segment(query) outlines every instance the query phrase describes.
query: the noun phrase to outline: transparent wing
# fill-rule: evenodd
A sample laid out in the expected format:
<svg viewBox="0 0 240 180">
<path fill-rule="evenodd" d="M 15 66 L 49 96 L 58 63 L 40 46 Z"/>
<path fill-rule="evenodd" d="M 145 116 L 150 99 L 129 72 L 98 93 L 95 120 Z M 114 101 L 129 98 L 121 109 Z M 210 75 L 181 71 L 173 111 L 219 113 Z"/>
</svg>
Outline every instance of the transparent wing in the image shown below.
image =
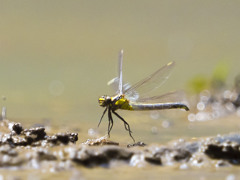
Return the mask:
<svg viewBox="0 0 240 180">
<path fill-rule="evenodd" d="M 119 91 L 119 77 L 116 77 L 114 78 L 109 81 L 108 81 L 107 85 L 111 86 L 111 87 L 114 91 L 114 92 L 118 93 Z M 123 90 L 121 91 L 126 92 L 126 90 L 127 90 L 131 87 L 130 83 L 122 83 L 122 88 Z"/>
<path fill-rule="evenodd" d="M 148 97 L 139 99 L 138 102 L 151 103 L 157 103 L 162 102 L 160 103 L 173 102 L 182 102 L 186 101 L 186 96 L 184 92 L 185 91 L 174 91 L 170 92 L 157 96 Z"/>
<path fill-rule="evenodd" d="M 168 78 L 169 78 L 171 71 L 175 64 L 174 62 L 171 62 L 156 71 L 147 77 L 128 88 L 125 88 L 125 90 L 123 92 L 129 100 L 134 101 L 141 101 L 145 99 L 145 100 L 150 97 L 149 95 L 150 93 L 158 88 L 165 83 Z M 157 99 L 157 96 L 155 96 L 155 99 Z M 161 97 L 159 96 L 158 96 L 159 98 Z"/>
<path fill-rule="evenodd" d="M 122 70 L 123 56 L 123 50 L 120 50 L 119 55 L 119 71 L 118 80 L 119 78 L 118 87 L 118 92 L 119 94 L 123 94 L 123 89 L 122 74 Z"/>
</svg>

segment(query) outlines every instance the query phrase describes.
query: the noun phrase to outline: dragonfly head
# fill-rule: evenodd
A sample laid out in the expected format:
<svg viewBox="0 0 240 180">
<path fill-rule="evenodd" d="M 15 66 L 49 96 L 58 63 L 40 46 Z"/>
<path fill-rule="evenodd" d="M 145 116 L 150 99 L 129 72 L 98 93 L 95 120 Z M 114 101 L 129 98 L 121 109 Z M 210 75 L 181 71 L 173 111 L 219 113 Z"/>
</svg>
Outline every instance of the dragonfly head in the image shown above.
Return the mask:
<svg viewBox="0 0 240 180">
<path fill-rule="evenodd" d="M 106 95 L 102 96 L 98 99 L 98 101 L 100 106 L 104 107 L 110 104 L 111 102 L 111 97 Z"/>
</svg>

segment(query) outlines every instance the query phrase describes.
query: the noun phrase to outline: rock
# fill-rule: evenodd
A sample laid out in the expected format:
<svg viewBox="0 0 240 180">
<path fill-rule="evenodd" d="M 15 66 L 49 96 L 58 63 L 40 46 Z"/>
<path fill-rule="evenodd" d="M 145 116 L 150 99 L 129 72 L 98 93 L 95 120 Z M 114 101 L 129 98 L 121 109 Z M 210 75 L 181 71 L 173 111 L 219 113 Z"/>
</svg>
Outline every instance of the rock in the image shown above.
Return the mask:
<svg viewBox="0 0 240 180">
<path fill-rule="evenodd" d="M 127 146 L 128 148 L 137 146 L 142 147 L 146 146 L 147 145 L 143 142 L 139 142 L 132 144 L 128 144 Z"/>
<path fill-rule="evenodd" d="M 147 145 L 142 142 L 131 144 L 126 147 L 119 145 L 119 143 L 108 140 L 106 136 L 96 139 L 92 139 L 80 144 L 76 144 L 78 137 L 77 133 L 66 132 L 49 135 L 46 132 L 44 127 L 36 127 L 24 130 L 21 124 L 8 121 L 2 121 L 0 127 L 4 130 L 0 135 L 0 167 L 5 168 L 13 167 L 17 169 L 24 169 L 39 168 L 54 172 L 62 171 L 71 169 L 77 166 L 92 167 L 97 167 L 99 166 L 107 168 L 124 164 L 128 166 L 145 167 L 149 165 L 162 166 L 173 166 L 182 169 L 190 169 L 191 167 L 206 168 L 218 168 L 240 164 L 240 134 L 233 134 L 214 137 L 203 138 L 195 139 L 194 141 L 179 139 L 163 146 L 159 144 Z"/>
<path fill-rule="evenodd" d="M 50 136 L 48 136 L 46 132 L 44 127 L 36 127 L 28 129 L 23 129 L 22 125 L 20 123 L 16 123 L 8 121 L 9 120 L 4 120 L 0 125 L 2 125 L 2 127 L 8 127 L 8 129 L 12 132 L 5 133 L 1 135 L 0 136 L 0 144 L 8 144 L 13 147 L 20 146 L 28 146 L 30 145 L 34 147 L 37 146 L 41 146 L 45 145 L 46 146 L 50 143 L 49 145 L 56 145 L 63 144 L 67 145 L 70 142 L 75 143 L 78 139 L 78 134 L 76 133 L 58 133 L 54 135 Z"/>
<path fill-rule="evenodd" d="M 104 137 L 101 137 L 97 139 L 89 139 L 85 142 L 81 144 L 83 144 L 91 146 L 110 145 L 119 145 L 119 143 L 108 140 L 106 136 L 102 136 Z"/>
<path fill-rule="evenodd" d="M 46 135 L 45 128 L 43 127 L 38 127 L 34 128 L 26 129 L 23 131 L 23 133 L 27 139 L 29 143 L 30 142 L 33 142 L 37 141 L 42 140 L 44 139 Z"/>
<path fill-rule="evenodd" d="M 37 157 L 39 161 L 48 160 L 48 161 L 57 160 L 57 157 L 55 156 L 46 149 L 41 149 L 37 151 Z"/>
<path fill-rule="evenodd" d="M 158 165 L 162 165 L 162 162 L 160 157 L 151 157 L 145 156 L 145 161 L 149 162 L 147 163 Z"/>
<path fill-rule="evenodd" d="M 21 124 L 19 123 L 15 123 L 14 125 L 13 123 L 12 129 L 15 133 L 19 135 L 19 133 L 20 135 L 23 130 L 23 128 Z"/>
<path fill-rule="evenodd" d="M 61 144 L 61 143 L 66 145 L 70 142 L 75 143 L 78 139 L 78 134 L 76 133 L 58 133 L 52 136 L 48 136 L 47 138 L 47 141 L 51 143 L 56 145 L 57 144 Z"/>
<path fill-rule="evenodd" d="M 205 154 L 209 156 L 210 158 L 215 159 L 219 159 L 226 160 L 231 163 L 234 164 L 239 165 L 240 163 L 240 145 L 235 143 L 236 142 L 230 142 L 226 143 L 214 144 L 212 143 L 208 144 L 205 151 Z"/>
<path fill-rule="evenodd" d="M 109 167 L 111 161 L 125 161 L 126 163 L 127 164 L 133 154 L 133 152 L 126 150 L 128 149 L 118 147 L 116 146 L 103 146 L 99 148 L 89 148 L 86 146 L 82 146 L 79 150 L 75 150 L 75 152 L 72 156 L 71 159 L 75 162 L 82 165 L 89 167 L 99 166 Z"/>
</svg>

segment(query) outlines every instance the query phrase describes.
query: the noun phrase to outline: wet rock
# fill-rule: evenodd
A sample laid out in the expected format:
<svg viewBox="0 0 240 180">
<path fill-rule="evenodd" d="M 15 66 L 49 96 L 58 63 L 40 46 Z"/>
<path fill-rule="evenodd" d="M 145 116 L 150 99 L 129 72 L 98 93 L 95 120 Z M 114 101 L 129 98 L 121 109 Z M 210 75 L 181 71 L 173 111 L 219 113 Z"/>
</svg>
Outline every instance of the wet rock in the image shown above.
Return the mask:
<svg viewBox="0 0 240 180">
<path fill-rule="evenodd" d="M 21 133 L 23 130 L 23 128 L 21 124 L 19 123 L 14 123 L 12 127 L 12 130 L 17 134 L 21 134 Z"/>
<path fill-rule="evenodd" d="M 97 139 L 89 139 L 85 142 L 81 144 L 83 144 L 91 146 L 95 146 L 110 145 L 119 145 L 119 143 L 112 141 L 108 140 L 106 136 L 102 136 L 104 137 L 101 137 Z"/>
<path fill-rule="evenodd" d="M 62 133 L 58 133 L 55 135 L 57 138 L 57 140 L 64 144 L 68 144 L 70 140 L 69 135 L 70 134 Z"/>
<path fill-rule="evenodd" d="M 72 169 L 77 166 L 92 167 L 97 167 L 99 166 L 108 168 L 124 164 L 129 166 L 144 167 L 149 165 L 164 166 L 174 166 L 184 170 L 192 167 L 205 168 L 213 167 L 218 168 L 240 164 L 240 134 L 234 134 L 190 140 L 179 139 L 164 146 L 159 144 L 146 145 L 145 143 L 141 142 L 128 145 L 127 147 L 119 146 L 119 143 L 108 140 L 106 136 L 96 139 L 92 139 L 80 144 L 74 144 L 78 139 L 78 133 L 58 133 L 51 135 L 46 134 L 44 127 L 40 127 L 24 129 L 20 123 L 16 123 L 5 121 L 0 123 L 0 128 L 4 129 L 0 136 L 0 167 L 6 168 L 11 167 L 22 169 L 38 169 L 55 172 Z"/>
<path fill-rule="evenodd" d="M 0 146 L 0 153 L 3 154 L 11 156 L 17 156 L 18 154 L 18 152 L 10 146 L 8 145 L 4 145 Z"/>
<path fill-rule="evenodd" d="M 12 144 L 14 146 L 26 146 L 31 144 L 33 142 L 27 141 L 29 140 L 24 137 L 18 136 L 11 136 L 11 139 L 8 141 L 12 143 L 9 144 Z"/>
<path fill-rule="evenodd" d="M 146 161 L 151 164 L 160 165 L 162 165 L 162 162 L 160 157 L 150 157 L 146 156 L 145 158 L 145 162 Z"/>
<path fill-rule="evenodd" d="M 61 143 L 66 145 L 70 142 L 75 143 L 78 139 L 78 134 L 76 133 L 58 133 L 52 136 L 48 136 L 47 138 L 47 141 L 52 143 L 56 145 L 57 144 L 61 144 Z"/>
<path fill-rule="evenodd" d="M 85 146 L 84 146 L 78 150 L 77 149 L 73 155 L 72 155 L 71 159 L 75 162 L 79 164 L 81 164 L 88 167 L 92 167 L 100 165 L 105 167 L 109 167 L 110 162 L 113 161 L 124 161 L 127 163 L 130 159 L 133 154 L 133 152 L 126 150 L 128 149 L 118 147 L 116 146 L 103 146 L 100 148 L 88 148 Z"/>
<path fill-rule="evenodd" d="M 143 142 L 136 142 L 138 143 L 128 144 L 127 146 L 128 148 L 133 147 L 137 147 L 135 146 L 143 147 L 147 145 Z"/>
<path fill-rule="evenodd" d="M 37 152 L 37 157 L 39 161 L 48 160 L 48 161 L 57 160 L 57 157 L 55 156 L 47 150 L 46 149 L 42 149 Z"/>
<path fill-rule="evenodd" d="M 188 161 L 191 156 L 191 153 L 190 152 L 183 149 L 178 149 L 174 151 L 172 156 L 175 161 L 182 161 L 183 160 Z"/>
<path fill-rule="evenodd" d="M 229 167 L 230 166 L 229 162 L 223 160 L 219 160 L 218 162 L 217 160 L 216 167 Z"/>
<path fill-rule="evenodd" d="M 55 144 L 57 144 L 58 140 L 57 136 L 55 135 L 47 137 L 47 141 L 50 143 Z"/>
<path fill-rule="evenodd" d="M 135 167 L 145 167 L 149 164 L 148 163 L 145 159 L 145 155 L 142 153 L 134 153 L 129 162 L 129 165 Z M 151 157 L 152 156 L 148 157 L 151 158 Z"/>
<path fill-rule="evenodd" d="M 28 142 L 32 142 L 42 140 L 44 139 L 46 135 L 45 128 L 43 127 L 38 127 L 34 128 L 26 129 L 23 131 L 23 133 L 27 139 Z"/>
<path fill-rule="evenodd" d="M 24 158 L 16 156 L 17 157 L 13 157 L 8 155 L 0 155 L 0 167 L 7 167 L 16 166 L 20 167 L 26 162 Z"/>
<path fill-rule="evenodd" d="M 161 148 L 153 154 L 153 157 L 156 158 L 161 158 L 162 165 L 163 164 L 165 165 L 170 164 L 174 164 L 176 162 L 188 162 L 191 156 L 191 153 L 188 151 L 184 149 L 177 149 L 170 147 L 164 147 L 162 148 Z"/>
<path fill-rule="evenodd" d="M 230 134 L 228 135 L 218 136 L 215 138 L 216 142 L 217 144 L 217 142 L 222 143 L 227 142 L 231 143 L 229 142 L 234 142 L 238 144 L 240 144 L 240 134 Z"/>
<path fill-rule="evenodd" d="M 59 133 L 57 134 L 56 135 L 57 139 L 62 143 L 64 144 L 68 144 L 69 142 L 73 142 L 73 143 L 77 141 L 78 139 L 78 134 L 76 133 Z"/>
<path fill-rule="evenodd" d="M 209 156 L 211 158 L 215 159 L 219 159 L 226 160 L 233 164 L 240 164 L 240 145 L 233 142 L 227 142 L 229 143 L 213 144 L 208 144 L 206 150 L 205 149 L 205 154 Z"/>
<path fill-rule="evenodd" d="M 184 149 L 185 149 L 190 153 L 192 154 L 197 152 L 201 146 L 201 143 L 199 142 L 194 142 L 188 143 L 187 141 L 184 145 Z"/>
<path fill-rule="evenodd" d="M 0 135 L 0 145 L 8 144 L 12 147 L 21 146 L 30 146 L 34 147 L 39 146 L 46 146 L 48 142 L 49 143 L 52 143 L 48 145 L 55 145 L 64 144 L 66 145 L 70 142 L 75 143 L 78 139 L 78 134 L 76 133 L 58 133 L 54 135 L 50 136 L 48 136 L 46 132 L 44 127 L 36 127 L 28 129 L 23 129 L 22 125 L 20 123 L 16 123 L 8 121 L 9 120 L 5 120 L 0 123 L 0 128 L 3 127 L 3 128 L 7 127 L 10 132 L 6 133 Z"/>
</svg>

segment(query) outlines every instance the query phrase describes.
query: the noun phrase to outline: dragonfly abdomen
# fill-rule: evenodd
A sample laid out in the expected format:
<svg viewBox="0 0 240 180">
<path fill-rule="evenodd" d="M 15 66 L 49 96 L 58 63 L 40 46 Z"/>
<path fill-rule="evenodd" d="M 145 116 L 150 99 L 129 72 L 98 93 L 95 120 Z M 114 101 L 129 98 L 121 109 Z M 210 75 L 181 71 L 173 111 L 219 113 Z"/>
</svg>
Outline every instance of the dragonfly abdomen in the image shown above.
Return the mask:
<svg viewBox="0 0 240 180">
<path fill-rule="evenodd" d="M 151 104 L 145 103 L 147 104 L 141 103 L 133 103 L 129 104 L 131 105 L 133 110 L 155 110 L 172 109 L 185 109 L 187 112 L 189 109 L 185 104 L 179 103 L 155 103 Z"/>
</svg>

